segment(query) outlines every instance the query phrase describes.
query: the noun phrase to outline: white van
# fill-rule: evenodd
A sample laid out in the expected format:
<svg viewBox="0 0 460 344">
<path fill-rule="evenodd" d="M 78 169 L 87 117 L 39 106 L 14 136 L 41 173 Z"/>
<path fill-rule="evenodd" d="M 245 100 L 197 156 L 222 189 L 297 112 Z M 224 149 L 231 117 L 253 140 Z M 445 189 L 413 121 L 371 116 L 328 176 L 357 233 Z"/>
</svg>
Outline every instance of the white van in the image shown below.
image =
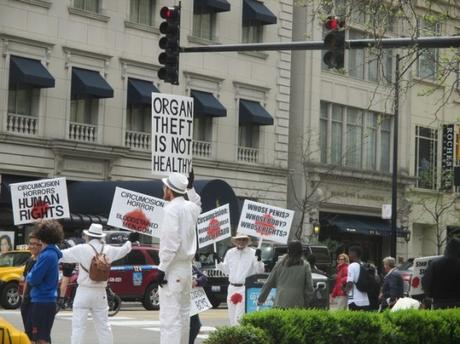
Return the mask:
<svg viewBox="0 0 460 344">
<path fill-rule="evenodd" d="M 423 298 L 424 292 L 422 288 L 421 282 L 427 268 L 430 263 L 435 259 L 442 257 L 443 256 L 429 256 L 423 257 L 415 258 L 413 264 L 413 271 L 410 284 L 409 295 L 411 297 L 419 300 Z"/>
</svg>

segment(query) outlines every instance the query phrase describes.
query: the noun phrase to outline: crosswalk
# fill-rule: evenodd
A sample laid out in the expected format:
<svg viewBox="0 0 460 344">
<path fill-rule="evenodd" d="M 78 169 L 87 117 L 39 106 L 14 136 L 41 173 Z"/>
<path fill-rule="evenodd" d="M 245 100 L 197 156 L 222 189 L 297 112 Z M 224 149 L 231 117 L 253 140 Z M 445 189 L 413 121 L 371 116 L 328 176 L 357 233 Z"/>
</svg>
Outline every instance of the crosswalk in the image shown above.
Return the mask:
<svg viewBox="0 0 460 344">
<path fill-rule="evenodd" d="M 109 318 L 109 322 L 112 327 L 120 326 L 121 327 L 128 327 L 143 330 L 156 332 L 160 332 L 160 320 L 139 320 L 134 318 L 123 316 L 116 316 Z M 204 339 L 208 339 L 209 333 L 216 330 L 216 327 L 206 326 L 201 326 L 200 333 L 197 338 Z M 72 317 L 72 313 L 68 312 L 64 312 L 62 313 L 58 313 L 56 317 L 63 320 L 67 320 L 71 321 Z M 89 321 L 91 321 L 91 317 L 88 317 Z"/>
</svg>

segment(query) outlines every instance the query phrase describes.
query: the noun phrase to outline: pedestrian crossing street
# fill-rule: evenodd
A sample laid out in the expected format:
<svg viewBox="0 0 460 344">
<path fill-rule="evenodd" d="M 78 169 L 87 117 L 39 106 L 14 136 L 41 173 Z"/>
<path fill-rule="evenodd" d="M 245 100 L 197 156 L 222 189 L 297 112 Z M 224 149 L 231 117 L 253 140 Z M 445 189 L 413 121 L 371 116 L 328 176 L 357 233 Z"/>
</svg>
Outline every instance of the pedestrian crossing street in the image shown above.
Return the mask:
<svg viewBox="0 0 460 344">
<path fill-rule="evenodd" d="M 109 322 L 113 328 L 117 326 L 134 328 L 147 331 L 160 332 L 160 320 L 140 320 L 129 317 L 123 316 L 117 316 L 109 318 Z M 199 334 L 197 338 L 203 339 L 207 339 L 210 332 L 211 332 L 217 329 L 214 327 L 206 326 L 202 326 Z M 65 320 L 71 321 L 72 317 L 72 313 L 68 312 L 58 313 L 56 317 L 60 319 Z M 89 316 L 88 320 L 90 321 L 93 319 Z"/>
</svg>

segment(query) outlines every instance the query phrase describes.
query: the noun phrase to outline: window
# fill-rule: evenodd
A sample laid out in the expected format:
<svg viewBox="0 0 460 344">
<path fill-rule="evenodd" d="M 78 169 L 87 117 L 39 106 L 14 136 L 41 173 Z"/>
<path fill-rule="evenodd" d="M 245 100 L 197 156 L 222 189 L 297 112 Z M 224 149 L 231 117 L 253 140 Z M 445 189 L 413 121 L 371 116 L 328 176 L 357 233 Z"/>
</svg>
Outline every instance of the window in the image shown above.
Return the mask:
<svg viewBox="0 0 460 344">
<path fill-rule="evenodd" d="M 240 123 L 239 128 L 239 146 L 243 147 L 254 148 L 258 148 L 259 146 L 259 135 L 260 129 L 258 125 L 252 124 L 247 123 L 243 124 Z"/>
<path fill-rule="evenodd" d="M 357 109 L 353 108 L 348 108 L 347 113 L 347 140 L 346 163 L 347 166 L 357 168 L 361 168 L 362 164 L 362 129 L 363 115 L 362 110 Z"/>
<path fill-rule="evenodd" d="M 332 107 L 332 114 L 331 137 L 331 163 L 333 164 L 342 165 L 342 150 L 343 144 L 342 139 L 343 133 L 342 135 L 343 121 L 343 111 L 344 107 L 339 105 L 333 104 Z"/>
<path fill-rule="evenodd" d="M 390 150 L 392 146 L 391 142 L 392 120 L 391 116 L 384 116 L 380 116 L 381 120 L 380 127 L 380 144 L 381 150 L 380 167 L 380 171 L 385 172 L 390 172 Z"/>
<path fill-rule="evenodd" d="M 420 53 L 418 60 L 417 71 L 417 76 L 424 79 L 436 80 L 437 76 L 437 65 L 439 57 L 439 49 L 422 49 Z M 435 36 L 440 34 L 440 27 L 439 23 L 432 23 L 420 19 L 418 22 L 419 36 Z"/>
<path fill-rule="evenodd" d="M 151 106 L 142 104 L 128 104 L 127 113 L 127 130 L 131 131 L 147 133 L 151 133 Z"/>
<path fill-rule="evenodd" d="M 193 17 L 193 35 L 205 39 L 210 40 L 214 39 L 214 31 L 216 16 L 215 12 L 206 11 L 200 7 L 195 7 Z"/>
<path fill-rule="evenodd" d="M 243 26 L 243 33 L 242 42 L 245 43 L 259 43 L 263 42 L 263 25 L 255 23 L 256 24 Z"/>
<path fill-rule="evenodd" d="M 417 187 L 428 189 L 436 189 L 437 185 L 437 131 L 433 129 L 416 126 L 416 145 L 415 147 L 416 151 L 415 170 L 417 178 Z"/>
<path fill-rule="evenodd" d="M 372 50 L 367 50 L 369 51 L 368 58 L 368 81 L 378 82 L 382 80 L 390 84 L 392 80 L 393 69 L 393 55 L 392 50 L 384 50 L 372 52 Z"/>
<path fill-rule="evenodd" d="M 22 85 L 24 86 L 12 85 L 10 84 L 9 88 L 8 99 L 8 113 L 26 116 L 38 116 L 38 107 L 39 101 L 40 89 L 30 86 Z"/>
<path fill-rule="evenodd" d="M 328 108 L 327 103 L 321 102 L 320 109 L 320 144 L 321 162 L 323 163 L 327 163 L 327 156 L 328 148 L 327 150 L 328 138 L 328 134 L 327 136 L 329 119 Z"/>
<path fill-rule="evenodd" d="M 365 55 L 363 49 L 348 49 L 348 69 L 349 75 L 360 79 L 364 79 Z M 354 30 L 349 30 L 349 39 L 360 39 L 365 37 L 362 32 Z"/>
<path fill-rule="evenodd" d="M 127 261 L 128 265 L 145 265 L 146 263 L 146 259 L 142 251 L 138 250 L 132 250 L 127 256 Z"/>
<path fill-rule="evenodd" d="M 154 26 L 155 8 L 155 0 L 130 0 L 130 21 L 133 22 L 149 26 Z"/>
<path fill-rule="evenodd" d="M 70 122 L 77 123 L 93 125 L 97 125 L 97 121 L 98 109 L 99 100 L 92 98 L 86 98 L 82 99 L 71 99 L 71 105 Z"/>
<path fill-rule="evenodd" d="M 375 170 L 376 168 L 377 138 L 378 115 L 374 113 L 370 113 L 367 117 L 367 123 L 363 141 L 366 148 L 365 155 L 366 153 L 366 168 L 370 170 Z"/>
<path fill-rule="evenodd" d="M 85 11 L 98 13 L 99 11 L 99 0 L 74 0 L 74 7 Z"/>
<path fill-rule="evenodd" d="M 325 102 L 321 102 L 320 111 L 320 153 L 322 163 L 330 163 L 336 165 L 344 165 L 355 169 L 378 170 L 389 173 L 390 161 L 391 133 L 392 116 L 382 115 L 356 108 Z"/>
<path fill-rule="evenodd" d="M 198 117 L 193 119 L 193 135 L 194 141 L 208 142 L 212 141 L 212 117 Z"/>
</svg>

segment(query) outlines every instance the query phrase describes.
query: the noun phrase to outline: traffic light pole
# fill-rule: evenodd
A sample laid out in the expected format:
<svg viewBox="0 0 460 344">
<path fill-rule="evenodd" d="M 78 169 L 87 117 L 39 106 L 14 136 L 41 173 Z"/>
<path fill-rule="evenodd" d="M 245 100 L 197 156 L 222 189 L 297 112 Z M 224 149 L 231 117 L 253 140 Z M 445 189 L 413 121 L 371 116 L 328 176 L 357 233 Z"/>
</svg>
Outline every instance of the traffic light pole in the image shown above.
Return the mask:
<svg viewBox="0 0 460 344">
<path fill-rule="evenodd" d="M 416 47 L 421 49 L 426 48 L 439 48 L 460 47 L 460 36 L 445 36 L 443 37 L 430 37 L 408 38 L 365 39 L 345 40 L 345 49 L 360 49 L 373 47 L 386 49 L 395 48 L 399 48 Z M 228 52 L 251 51 L 269 51 L 292 50 L 324 50 L 327 48 L 323 41 L 301 41 L 297 42 L 275 43 L 256 43 L 240 44 L 214 45 L 190 47 L 180 47 L 180 53 L 211 52 Z"/>
<path fill-rule="evenodd" d="M 399 101 L 400 79 L 400 56 L 398 53 L 396 56 L 395 71 L 395 75 L 394 114 L 393 143 L 393 148 L 392 171 L 392 192 L 391 215 L 391 234 L 390 251 L 390 255 L 396 259 L 397 237 L 397 202 L 398 184 L 397 186 L 398 178 L 397 179 L 398 171 L 398 163 L 399 129 Z"/>
<path fill-rule="evenodd" d="M 373 47 L 385 49 L 415 47 L 419 49 L 460 47 L 460 36 L 445 36 L 443 37 L 394 38 L 345 40 L 345 49 L 360 49 Z M 397 180 L 398 168 L 399 124 L 399 103 L 400 81 L 401 76 L 400 69 L 400 58 L 399 53 L 396 57 L 395 80 L 393 144 L 392 175 L 391 233 L 390 251 L 392 257 L 396 258 L 397 234 L 397 199 L 398 189 Z M 273 43 L 254 43 L 244 44 L 214 45 L 194 47 L 182 47 L 179 49 L 180 53 L 209 52 L 257 51 L 303 50 L 325 50 L 328 48 L 323 41 L 303 41 L 301 42 Z"/>
</svg>

